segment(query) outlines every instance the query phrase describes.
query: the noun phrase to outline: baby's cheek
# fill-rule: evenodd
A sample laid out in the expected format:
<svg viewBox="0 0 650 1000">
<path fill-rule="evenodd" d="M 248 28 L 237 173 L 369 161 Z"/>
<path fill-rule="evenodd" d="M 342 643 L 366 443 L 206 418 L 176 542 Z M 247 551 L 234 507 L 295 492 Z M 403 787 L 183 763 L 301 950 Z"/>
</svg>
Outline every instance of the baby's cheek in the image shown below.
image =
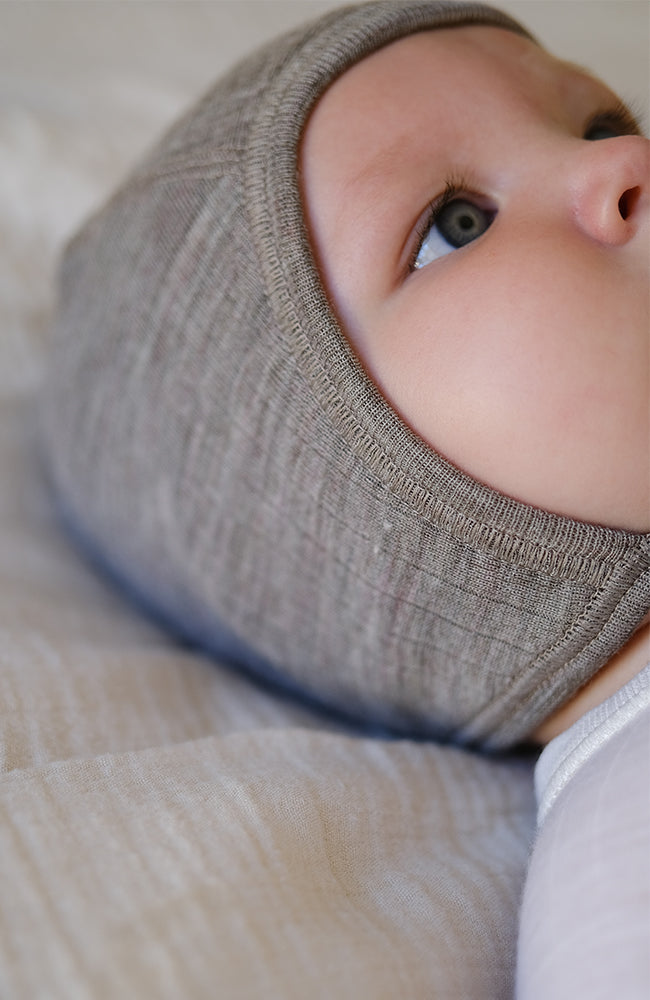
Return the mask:
<svg viewBox="0 0 650 1000">
<path fill-rule="evenodd" d="M 430 445 L 470 475 L 511 496 L 550 511 L 613 526 L 645 530 L 649 457 L 647 409 L 647 366 L 637 348 L 638 317 L 631 315 L 624 329 L 633 333 L 620 336 L 617 311 L 612 312 L 611 288 L 576 289 L 575 282 L 586 278 L 582 256 L 576 262 L 565 252 L 564 269 L 538 255 L 523 260 L 488 259 L 487 267 L 467 266 L 467 260 L 480 261 L 479 255 L 445 259 L 416 274 L 390 304 L 365 319 L 361 352 L 372 377 L 400 415 Z"/>
</svg>

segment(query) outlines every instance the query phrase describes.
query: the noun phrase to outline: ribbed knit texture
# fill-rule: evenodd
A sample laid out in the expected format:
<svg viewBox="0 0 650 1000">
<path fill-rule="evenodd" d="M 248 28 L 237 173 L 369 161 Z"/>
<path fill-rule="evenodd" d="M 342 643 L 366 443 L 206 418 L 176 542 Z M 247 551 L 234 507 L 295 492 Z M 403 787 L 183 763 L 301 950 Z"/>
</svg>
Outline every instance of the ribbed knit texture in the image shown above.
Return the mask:
<svg viewBox="0 0 650 1000">
<path fill-rule="evenodd" d="M 112 573 L 175 628 L 212 651 L 355 715 L 398 729 L 499 748 L 520 740 L 624 645 L 650 605 L 650 538 L 591 526 L 526 507 L 480 485 L 439 457 L 403 424 L 370 382 L 338 327 L 319 281 L 304 223 L 297 177 L 297 147 L 309 110 L 330 81 L 371 50 L 415 30 L 476 22 L 518 27 L 500 14 L 474 4 L 391 1 L 342 9 L 263 48 L 230 72 L 173 128 L 109 203 L 72 242 L 64 259 L 53 366 L 42 407 L 43 449 L 68 523 Z"/>
</svg>

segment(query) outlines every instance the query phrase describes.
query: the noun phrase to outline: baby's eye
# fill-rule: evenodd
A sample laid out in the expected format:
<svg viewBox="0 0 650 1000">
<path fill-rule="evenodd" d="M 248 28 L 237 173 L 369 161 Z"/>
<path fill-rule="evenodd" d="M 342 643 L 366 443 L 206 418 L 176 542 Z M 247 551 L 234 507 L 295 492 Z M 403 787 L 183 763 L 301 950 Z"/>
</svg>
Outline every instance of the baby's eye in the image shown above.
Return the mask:
<svg viewBox="0 0 650 1000">
<path fill-rule="evenodd" d="M 641 129 L 635 117 L 624 104 L 621 102 L 610 109 L 598 112 L 589 119 L 583 130 L 583 138 L 589 141 L 595 141 L 629 135 L 642 135 Z"/>
<path fill-rule="evenodd" d="M 593 141 L 617 137 L 621 135 L 621 133 L 611 125 L 606 123 L 593 126 L 585 133 L 584 137 L 586 140 Z"/>
<path fill-rule="evenodd" d="M 490 226 L 497 212 L 483 207 L 466 197 L 453 197 L 443 196 L 442 204 L 434 205 L 422 229 L 419 246 L 412 263 L 412 269 L 419 269 L 459 248 L 463 247 L 481 236 Z"/>
</svg>

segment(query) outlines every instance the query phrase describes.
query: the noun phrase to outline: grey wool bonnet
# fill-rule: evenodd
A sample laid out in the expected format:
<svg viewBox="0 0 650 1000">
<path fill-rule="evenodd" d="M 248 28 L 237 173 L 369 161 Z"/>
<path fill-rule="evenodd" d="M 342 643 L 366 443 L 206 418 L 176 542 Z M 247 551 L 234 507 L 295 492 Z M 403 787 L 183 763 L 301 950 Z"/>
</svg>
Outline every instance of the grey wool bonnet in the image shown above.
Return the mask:
<svg viewBox="0 0 650 1000">
<path fill-rule="evenodd" d="M 629 639 L 650 607 L 650 537 L 582 523 L 526 506 L 476 482 L 436 453 L 405 426 L 368 377 L 335 320 L 314 264 L 301 204 L 297 160 L 301 132 L 312 107 L 331 81 L 372 50 L 414 31 L 476 22 L 524 30 L 488 6 L 421 0 L 388 1 L 340 8 L 260 49 L 221 79 L 165 136 L 106 205 L 70 243 L 63 259 L 52 365 L 40 409 L 41 442 L 58 501 L 71 529 L 122 584 L 185 638 L 226 660 L 379 728 L 496 749 L 514 745 L 579 688 Z"/>
</svg>

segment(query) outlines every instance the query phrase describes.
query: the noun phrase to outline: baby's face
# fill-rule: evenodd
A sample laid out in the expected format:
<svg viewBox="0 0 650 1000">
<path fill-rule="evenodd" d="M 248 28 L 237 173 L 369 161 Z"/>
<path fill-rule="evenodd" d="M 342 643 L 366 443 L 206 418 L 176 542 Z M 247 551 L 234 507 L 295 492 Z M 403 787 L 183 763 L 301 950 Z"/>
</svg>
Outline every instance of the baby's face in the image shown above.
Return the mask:
<svg viewBox="0 0 650 1000">
<path fill-rule="evenodd" d="M 308 122 L 300 154 L 306 212 L 323 280 L 340 321 L 370 375 L 405 421 L 439 452 L 474 477 L 511 496 L 553 512 L 615 527 L 650 530 L 649 303 L 650 227 L 650 145 L 605 85 L 507 30 L 476 26 L 415 34 L 390 45 L 352 67 L 323 94 Z"/>
</svg>

